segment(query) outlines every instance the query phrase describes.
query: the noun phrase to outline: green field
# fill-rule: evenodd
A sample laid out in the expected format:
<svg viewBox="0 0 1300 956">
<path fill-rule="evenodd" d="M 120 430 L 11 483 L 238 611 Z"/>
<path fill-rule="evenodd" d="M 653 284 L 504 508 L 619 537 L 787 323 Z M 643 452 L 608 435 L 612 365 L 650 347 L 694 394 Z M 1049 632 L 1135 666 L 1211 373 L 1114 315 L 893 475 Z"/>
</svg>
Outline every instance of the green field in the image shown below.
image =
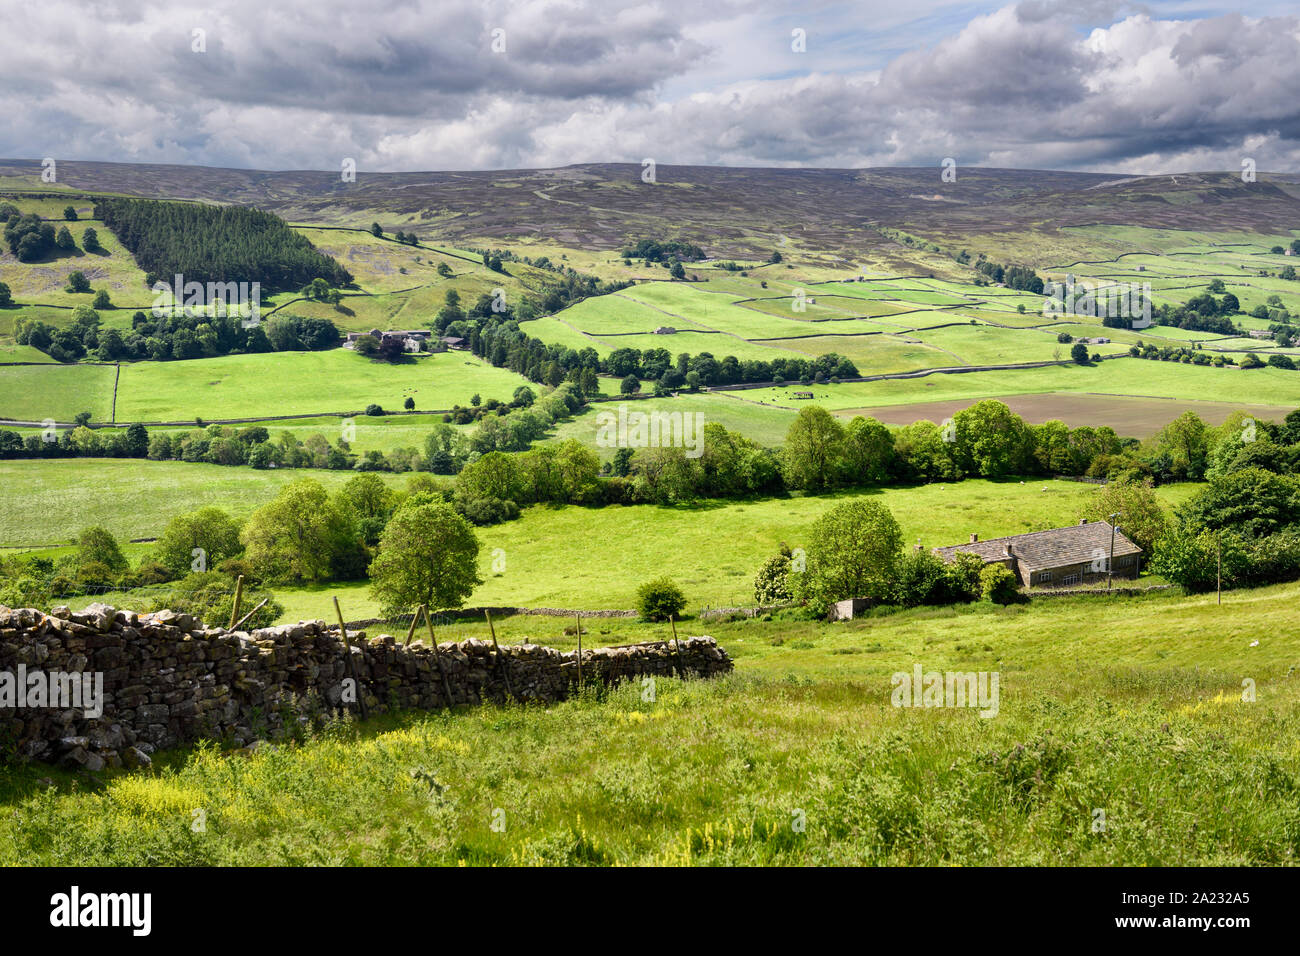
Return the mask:
<svg viewBox="0 0 1300 956">
<path fill-rule="evenodd" d="M 620 347 L 735 356 L 742 360 L 843 353 L 867 376 L 963 365 L 1010 364 L 1068 358 L 1069 345 L 1054 341 L 1059 332 L 1113 338 L 1112 344 L 1090 348 L 1104 355 L 1118 354 L 1138 340 L 1164 347 L 1200 342 L 1207 351 L 1267 351 L 1271 344 L 1162 326 L 1136 332 L 1107 329 L 1089 319 L 1065 321 L 1041 315 L 1041 297 L 991 285 L 977 286 L 956 269 L 930 278 L 878 276 L 867 281 L 842 281 L 849 272 L 803 262 L 795 269 L 765 266 L 743 275 L 705 263 L 694 265 L 700 282 L 665 281 L 658 269 L 622 266 L 618 256 L 526 241 L 518 249 L 620 279 L 635 275 L 644 280 L 618 293 L 589 298 L 553 316 L 523 324 L 526 333 L 571 349 L 593 348 L 602 356 Z M 391 408 L 414 396 L 418 408 L 436 409 L 467 402 L 471 394 L 507 399 L 523 379 L 465 358 L 441 356 L 396 368 L 362 360 L 346 352 L 283 356 L 230 356 L 212 361 L 123 365 L 115 409 L 110 377 L 104 370 L 34 370 L 0 366 L 0 416 L 66 420 L 84 410 L 100 421 L 219 419 L 357 410 L 372 402 Z M 453 287 L 468 301 L 499 286 L 511 297 L 541 289 L 555 274 L 515 262 L 495 274 L 464 249 L 429 238 L 418 248 L 357 232 L 298 225 L 302 233 L 353 270 L 358 284 L 338 307 L 278 295 L 272 303 L 294 313 L 329 318 L 345 329 L 424 327 Z M 1077 257 L 1040 270 L 1059 279 L 1069 272 L 1093 282 L 1149 281 L 1171 302 L 1183 302 L 1220 276 L 1248 307 L 1276 291 L 1300 311 L 1300 284 L 1253 272 L 1280 269 L 1291 260 L 1268 253 L 1272 236 L 1114 227 L 1071 228 Z M 1270 369 L 1233 379 L 1234 371 L 1159 364 L 1107 363 L 1097 370 L 1059 369 L 982 373 L 836 387 L 832 401 L 841 408 L 1050 392 L 1091 392 L 1281 405 L 1298 403 L 1300 389 L 1288 374 Z M 29 306 L 0 312 L 0 360 L 49 363 L 43 354 L 13 344 L 11 330 L 19 317 L 65 322 L 68 310 Z M 33 267 L 7 260 L 15 289 L 46 289 L 52 280 Z M 788 404 L 784 389 L 746 393 L 755 402 Z M 106 325 L 128 328 L 130 311 L 120 309 L 101 316 Z M 791 308 L 796 292 L 812 298 L 802 313 Z M 47 215 L 59 215 L 50 200 L 32 201 Z M 1259 329 L 1267 324 L 1242 315 L 1240 324 Z M 665 324 L 678 330 L 672 336 L 651 334 Z M 450 279 L 436 274 L 439 263 L 453 269 Z"/>
<path fill-rule="evenodd" d="M 633 607 L 636 586 L 667 570 L 686 592 L 692 612 L 706 606 L 739 606 L 753 604 L 752 580 L 759 566 L 785 542 L 794 547 L 804 543 L 810 525 L 836 502 L 862 496 L 883 502 L 894 514 L 909 545 L 921 541 L 927 548 L 963 542 L 974 531 L 987 538 L 1075 523 L 1096 487 L 1069 481 L 999 481 L 969 480 L 953 484 L 887 488 L 876 492 L 740 502 L 707 502 L 692 506 L 537 507 L 526 509 L 519 520 L 480 529 L 482 585 L 472 595 L 470 604 L 596 609 Z M 277 589 L 277 597 L 285 607 L 284 621 L 319 616 L 327 594 L 339 593 L 352 620 L 379 615 L 365 584 L 305 590 Z M 1159 493 L 1171 505 L 1190 495 L 1193 486 L 1164 486 Z M 495 548 L 504 551 L 507 569 L 501 575 L 491 573 Z"/>
<path fill-rule="evenodd" d="M 662 411 L 702 415 L 706 423 L 717 423 L 767 447 L 775 447 L 782 444 L 795 413 L 788 409 L 746 401 L 747 391 L 721 392 L 682 393 L 677 397 L 639 399 L 627 404 L 630 410 L 651 414 Z M 590 446 L 605 460 L 612 459 L 617 449 L 600 447 L 595 444 L 598 432 L 597 417 L 603 410 L 617 414 L 620 402 L 590 403 L 584 412 L 571 420 L 560 423 L 553 431 L 550 440 L 559 441 L 575 438 Z"/>
<path fill-rule="evenodd" d="M 1094 393 L 1172 398 L 1193 397 L 1199 400 L 1290 406 L 1300 406 L 1300 373 L 1271 368 L 1248 370 L 1227 367 L 1220 369 L 1121 357 L 1095 366 L 1062 365 L 1037 368 L 929 375 L 924 377 L 818 386 L 814 390 L 816 402 L 829 408 L 848 408 L 952 400 L 974 400 L 1001 395 L 1047 392 Z M 746 390 L 745 398 L 790 406 L 792 387 Z"/>
<path fill-rule="evenodd" d="M 80 271 L 86 276 L 94 290 L 107 289 L 114 304 L 119 309 L 149 308 L 155 297 L 145 283 L 145 275 L 113 234 L 101 221 L 85 219 L 70 223 L 58 222 L 56 226 L 67 226 L 78 248 L 66 252 L 61 250 L 38 262 L 22 263 L 6 252 L 0 253 L 0 279 L 11 287 L 14 303 L 70 307 L 91 304 L 94 294 L 76 294 L 65 291 L 70 273 Z M 92 226 L 95 230 L 103 252 L 84 251 L 84 231 Z M 18 202 L 21 213 L 32 211 L 26 202 Z M 61 207 L 55 215 L 62 217 Z"/>
<path fill-rule="evenodd" d="M 333 490 L 353 476 L 351 472 L 316 470 L 269 470 L 191 463 L 114 459 L 55 459 L 32 461 L 0 461 L 0 486 L 7 492 L 0 499 L 0 545 L 30 547 L 65 543 L 85 526 L 102 525 L 123 541 L 157 536 L 171 517 L 214 504 L 235 515 L 246 516 L 273 497 L 284 484 L 308 476 Z M 405 475 L 381 475 L 395 488 L 405 483 Z"/>
<path fill-rule="evenodd" d="M 485 582 L 473 595 L 473 603 L 596 608 L 630 608 L 636 587 L 664 565 L 663 554 L 672 554 L 672 569 L 695 606 L 746 604 L 754 571 L 783 541 L 797 546 L 813 521 L 836 501 L 863 495 L 882 501 L 893 511 L 908 540 L 932 547 L 963 541 L 974 530 L 987 538 L 1073 523 L 1096 487 L 1067 481 L 992 482 L 974 479 L 953 484 L 895 487 L 849 495 L 761 499 L 742 502 L 703 502 L 692 506 L 532 507 L 518 520 L 478 529 Z M 81 528 L 100 523 L 122 540 L 156 537 L 173 516 L 213 504 L 243 518 L 269 499 L 287 482 L 306 476 L 334 489 L 351 477 L 349 472 L 286 469 L 277 471 L 187 463 L 119 460 L 60 459 L 0 462 L 0 481 L 10 492 L 0 507 L 0 545 L 32 547 L 66 544 Z M 348 595 L 353 617 L 373 617 L 374 607 L 360 584 L 330 587 Z M 289 620 L 310 612 L 288 589 L 281 596 Z M 1172 505 L 1186 497 L 1195 486 L 1162 486 L 1160 495 Z M 494 576 L 490 569 L 496 548 L 506 552 L 507 574 Z M 390 487 L 403 488 L 407 476 L 381 474 Z M 726 540 L 725 557 L 720 557 L 716 542 Z"/>
<path fill-rule="evenodd" d="M 1025 362 L 1058 360 L 1069 357 L 1069 347 L 1057 341 L 1051 333 L 1032 330 L 1016 330 L 980 325 L 960 325 L 915 332 L 914 337 L 927 344 L 939 348 L 960 358 L 965 364 L 978 365 L 1012 364 Z M 1127 346 L 1112 344 L 1092 347 L 1104 354 L 1127 352 Z"/>
<path fill-rule="evenodd" d="M 521 328 L 524 332 L 549 344 L 558 344 L 578 351 L 589 347 L 593 349 L 603 358 L 616 347 L 608 343 L 618 339 L 606 340 L 600 339 L 570 326 L 560 318 L 548 316 L 521 323 Z"/>
<path fill-rule="evenodd" d="M 723 333 L 712 331 L 679 330 L 674 334 L 657 335 L 653 333 L 610 336 L 601 339 L 612 348 L 630 348 L 644 350 L 655 348 L 664 348 L 674 355 L 685 352 L 693 355 L 703 352 L 708 352 L 718 359 L 731 355 L 742 361 L 753 359 L 765 361 L 791 357 L 791 352 L 781 348 L 779 343 L 752 342 Z"/>
<path fill-rule="evenodd" d="M 914 371 L 918 369 L 953 366 L 963 364 L 958 357 L 917 340 L 909 334 L 891 335 L 840 336 L 836 335 L 805 337 L 797 339 L 773 340 L 767 344 L 784 347 L 808 357 L 833 352 L 849 358 L 863 375 Z"/>
<path fill-rule="evenodd" d="M 77 773 L 57 765 L 9 765 L 0 776 L 0 865 L 680 864 L 1294 866 L 1300 847 L 1300 643 L 1295 624 L 1300 582 L 1198 597 L 1170 590 L 872 612 L 836 625 L 791 608 L 743 621 L 702 615 L 713 608 L 752 605 L 755 572 L 784 545 L 806 547 L 815 521 L 846 500 L 882 502 L 899 522 L 906 547 L 927 548 L 1074 524 L 1101 491 L 1090 483 L 1039 479 L 961 482 L 670 506 L 530 506 L 514 521 L 478 528 L 480 584 L 465 605 L 632 609 L 641 583 L 667 574 L 687 595 L 680 633 L 713 635 L 737 663 L 729 677 L 598 689 L 554 706 L 508 705 L 333 722 L 321 731 L 235 755 L 216 742 L 156 755 L 153 771 Z M 1196 230 L 1068 223 L 1113 221 L 1118 187 L 1067 190 L 1061 217 L 1009 179 L 1005 202 L 916 206 L 913 181 L 883 194 L 869 224 L 844 220 L 845 191 L 883 189 L 891 173 L 874 169 L 815 188 L 815 171 L 802 170 L 794 225 L 773 202 L 703 214 L 739 188 L 683 166 L 655 187 L 655 209 L 631 201 L 642 186 L 597 172 L 458 174 L 385 192 L 383 208 L 285 182 L 262 198 L 356 277 L 337 307 L 281 291 L 265 308 L 329 319 L 345 330 L 428 328 L 452 288 L 466 305 L 500 287 L 510 301 L 544 294 L 560 274 L 507 260 L 496 273 L 467 247 L 504 248 L 632 286 L 520 325 L 524 334 L 574 350 L 658 349 L 751 359 L 845 354 L 866 375 L 1069 359 L 1059 333 L 1113 339 L 1088 351 L 1121 356 L 1132 342 L 1268 355 L 1274 343 L 1167 327 L 1114 331 L 1087 317 L 1042 315 L 1042 296 L 975 282 L 974 256 L 1033 265 L 1044 279 L 1151 282 L 1159 303 L 1183 304 L 1219 277 L 1247 310 L 1275 294 L 1300 315 L 1300 283 L 1273 275 L 1297 260 L 1269 252 L 1292 236 L 1238 232 L 1278 197 L 1227 202 L 1223 180 L 1141 195 L 1159 223 L 1185 209 Z M 459 351 L 389 365 L 340 349 L 109 366 L 56 364 L 13 338 L 20 319 L 63 324 L 91 297 L 63 292 L 69 270 L 81 269 L 120 306 L 101 315 L 103 326 L 129 330 L 132 310 L 150 304 L 142 273 L 103 225 L 93 222 L 108 252 L 23 264 L 0 252 L 0 273 L 19 305 L 0 311 L 0 364 L 0 388 L 0 416 L 18 420 L 171 421 L 149 431 L 188 431 L 194 418 L 261 420 L 272 436 L 341 435 L 340 412 L 354 415 L 353 452 L 421 448 L 441 409 L 543 387 Z M 1300 371 L 1203 367 L 1122 357 L 1101 362 L 700 393 L 628 402 L 630 410 L 692 412 L 770 447 L 780 446 L 799 409 L 817 403 L 845 419 L 863 409 L 899 424 L 922 412 L 940 421 L 962 403 L 1004 397 L 1032 422 L 1052 416 L 1147 437 L 1194 400 L 1207 420 L 1300 407 Z M 172 517 L 212 504 L 244 519 L 293 480 L 314 479 L 333 492 L 357 473 L 106 459 L 0 460 L 0 548 L 63 558 L 80 529 L 103 524 L 138 565 Z M 890 707 L 891 675 L 913 668 L 997 672 L 1002 690 L 998 714 Z M 574 648 L 569 616 L 438 617 L 439 639 L 488 638 Z M 335 597 L 348 621 L 382 616 L 366 580 L 272 589 L 287 621 L 332 618 Z M 698 241 L 711 261 L 684 264 L 689 281 L 669 281 L 667 269 L 620 256 L 641 235 Z M 665 639 L 670 628 L 626 618 L 584 620 L 583 647 Z M 619 406 L 611 400 L 557 425 L 542 441 L 580 440 L 608 462 L 615 449 L 596 447 L 596 415 Z M 369 235 L 372 220 L 421 234 L 420 248 Z M 1205 486 L 1162 484 L 1155 493 L 1172 509 Z M 158 591 L 74 597 L 138 606 Z M 57 219 L 65 203 L 56 196 L 18 204 Z M 397 412 L 411 397 L 418 415 L 356 415 L 370 403 Z M 436 775 L 440 796 L 413 785 L 413 773 Z M 207 832 L 189 830 L 194 807 L 206 809 Z M 378 473 L 389 488 L 405 489 L 409 475 Z M 1269 322 L 1235 315 L 1240 327 L 1264 330 Z M 403 635 L 400 619 L 366 629 Z M 1258 701 L 1243 701 L 1244 680 L 1256 682 Z M 786 261 L 759 265 L 776 248 Z"/>
<path fill-rule="evenodd" d="M 89 411 L 94 421 L 107 421 L 111 419 L 114 385 L 118 371 L 113 366 L 44 364 L 39 366 L 16 366 L 0 367 L 0 417 L 17 420 L 40 421 L 72 421 L 80 412 Z"/>
<path fill-rule="evenodd" d="M 176 421 L 202 417 L 206 419 L 288 415 L 360 410 L 372 402 L 397 411 L 406 397 L 413 397 L 418 409 L 445 409 L 457 404 L 468 405 L 472 394 L 509 401 L 515 389 L 529 383 L 521 376 L 489 365 L 464 352 L 447 352 L 396 364 L 367 359 L 343 348 L 320 352 L 275 353 L 156 363 L 137 363 L 123 366 L 116 413 L 120 421 Z"/>
<path fill-rule="evenodd" d="M 29 345 L 6 344 L 0 344 L 0 364 L 11 363 L 23 363 L 54 364 L 55 360 L 43 352 Z"/>
<path fill-rule="evenodd" d="M 93 422 L 178 421 L 309 415 L 336 412 L 358 412 L 373 403 L 392 411 L 401 410 L 407 396 L 415 399 L 416 409 L 445 410 L 457 404 L 468 405 L 473 394 L 508 401 L 519 386 L 532 384 L 509 370 L 495 368 L 470 354 L 456 351 L 436 354 L 396 364 L 367 359 L 343 348 L 328 351 L 234 355 L 210 359 L 122 364 L 117 388 L 116 419 L 111 419 L 116 368 L 92 365 L 0 367 L 0 416 L 18 420 L 70 421 L 81 411 L 91 411 Z"/>
<path fill-rule="evenodd" d="M 782 620 L 710 624 L 706 629 L 736 658 L 736 675 L 715 681 L 657 680 L 652 701 L 639 683 L 545 708 L 513 706 L 381 718 L 235 759 L 213 747 L 157 755 L 152 774 L 106 772 L 103 786 L 87 789 L 63 769 L 19 767 L 0 783 L 0 864 L 299 865 L 545 864 L 1284 865 L 1293 862 L 1300 692 L 1291 623 L 1300 585 L 1231 594 L 1221 608 L 1210 597 L 1080 598 L 1009 608 L 928 609 L 831 626 Z M 890 707 L 893 673 L 930 669 L 999 672 L 998 716 L 982 720 L 973 710 Z M 662 637 L 661 628 L 591 624 L 588 643 Z M 411 778 L 415 769 L 434 774 L 445 791 L 435 800 Z M 1241 702 L 1243 674 L 1257 682 L 1257 703 Z M 206 810 L 206 833 L 189 830 L 194 806 Z M 1096 808 L 1105 809 L 1105 833 L 1093 832 Z"/>
</svg>

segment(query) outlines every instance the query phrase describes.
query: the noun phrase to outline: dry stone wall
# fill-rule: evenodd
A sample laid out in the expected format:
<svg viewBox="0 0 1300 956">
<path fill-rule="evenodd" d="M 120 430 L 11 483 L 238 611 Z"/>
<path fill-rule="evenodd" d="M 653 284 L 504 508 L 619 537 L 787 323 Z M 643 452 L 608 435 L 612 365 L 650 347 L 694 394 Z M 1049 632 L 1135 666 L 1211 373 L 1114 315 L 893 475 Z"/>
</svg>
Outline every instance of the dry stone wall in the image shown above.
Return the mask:
<svg viewBox="0 0 1300 956">
<path fill-rule="evenodd" d="M 565 699 L 578 684 L 578 654 L 532 644 L 501 646 L 499 655 L 491 642 L 474 639 L 438 644 L 437 652 L 419 641 L 407 647 L 388 634 L 368 639 L 363 631 L 348 631 L 352 661 L 337 628 L 316 620 L 241 632 L 208 627 L 187 615 L 165 610 L 148 615 L 95 604 L 82 611 L 0 608 L 0 756 L 19 756 L 86 767 L 148 765 L 152 752 L 204 738 L 242 745 L 275 736 L 338 708 L 356 711 L 363 699 L 370 714 L 392 709 L 432 709 L 514 699 L 546 703 Z M 712 677 L 732 670 L 732 659 L 709 637 L 686 637 L 680 641 L 583 650 L 581 664 L 582 682 L 611 684 L 646 676 Z M 52 675 L 93 675 L 101 684 L 100 709 L 88 698 L 66 707 L 68 699 L 26 697 Z"/>
</svg>

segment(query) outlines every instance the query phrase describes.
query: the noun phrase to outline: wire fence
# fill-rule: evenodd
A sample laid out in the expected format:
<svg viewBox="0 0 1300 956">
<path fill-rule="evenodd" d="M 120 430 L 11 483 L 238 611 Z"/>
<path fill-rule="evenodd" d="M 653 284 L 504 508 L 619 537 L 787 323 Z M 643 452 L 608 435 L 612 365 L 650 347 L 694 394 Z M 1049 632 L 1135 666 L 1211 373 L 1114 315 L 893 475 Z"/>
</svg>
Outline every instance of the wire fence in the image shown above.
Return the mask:
<svg viewBox="0 0 1300 956">
<path fill-rule="evenodd" d="M 579 622 L 582 636 L 610 632 L 610 622 L 622 620 L 596 617 L 584 618 L 579 611 L 570 617 L 498 614 L 485 615 L 482 609 L 469 609 L 458 613 L 431 612 L 427 620 L 417 611 L 379 617 L 344 621 L 350 633 L 363 630 L 369 638 L 386 633 L 401 642 L 430 644 L 430 637 L 438 643 L 455 642 L 467 639 L 497 639 L 500 644 L 538 643 L 557 644 L 571 643 L 577 641 Z"/>
<path fill-rule="evenodd" d="M 320 613 L 304 616 L 337 628 L 340 614 L 350 635 L 362 631 L 370 638 L 388 634 L 401 643 L 459 642 L 468 639 L 492 639 L 503 645 L 529 643 L 566 647 L 582 642 L 614 641 L 626 634 L 626 625 L 639 619 L 634 612 L 538 608 L 470 608 L 449 612 L 430 612 L 426 618 L 419 608 L 369 617 L 350 616 L 345 605 L 335 615 L 329 591 L 320 592 Z M 78 585 L 75 591 L 31 594 L 27 603 L 45 610 L 64 604 L 78 611 L 93 603 L 104 603 L 121 610 L 149 613 L 167 609 L 193 616 L 209 628 L 235 628 L 244 632 L 272 625 L 284 615 L 272 591 L 236 584 L 228 586 L 187 584 L 183 579 L 128 588 L 117 585 Z M 691 616 L 701 619 L 738 614 L 753 616 L 771 609 L 755 605 L 753 592 L 737 591 L 715 592 L 693 603 Z M 636 640 L 646 639 L 639 631 Z"/>
<path fill-rule="evenodd" d="M 120 585 L 88 585 L 78 584 L 75 590 L 63 591 L 55 588 L 50 591 L 51 599 L 74 601 L 79 598 L 119 595 L 125 598 L 135 599 L 155 595 L 193 595 L 205 589 L 197 587 L 185 587 L 179 582 L 173 582 L 127 588 Z M 233 598 L 233 587 L 229 592 Z"/>
</svg>

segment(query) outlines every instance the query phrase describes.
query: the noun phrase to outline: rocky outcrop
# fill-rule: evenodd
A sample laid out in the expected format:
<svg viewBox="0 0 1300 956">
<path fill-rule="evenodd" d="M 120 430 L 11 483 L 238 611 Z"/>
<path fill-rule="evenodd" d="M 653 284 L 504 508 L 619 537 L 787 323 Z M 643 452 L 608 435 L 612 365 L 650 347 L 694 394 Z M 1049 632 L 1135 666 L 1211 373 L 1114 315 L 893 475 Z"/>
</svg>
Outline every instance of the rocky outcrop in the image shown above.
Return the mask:
<svg viewBox="0 0 1300 956">
<path fill-rule="evenodd" d="M 369 714 L 394 709 L 435 709 L 514 699 L 548 704 L 566 698 L 578 684 L 579 655 L 533 644 L 501 646 L 499 654 L 491 642 L 473 639 L 439 644 L 436 651 L 420 641 L 404 647 L 391 636 L 348 630 L 352 660 L 337 628 L 316 620 L 241 632 L 207 627 L 188 615 L 165 610 L 147 615 L 93 604 L 79 613 L 56 607 L 49 615 L 34 609 L 0 609 L 0 748 L 24 757 L 77 764 L 87 768 L 148 765 L 152 752 L 204 738 L 240 745 L 277 735 L 338 708 L 358 711 L 363 700 Z M 582 682 L 610 684 L 647 676 L 711 677 L 732 670 L 732 659 L 709 637 L 685 637 L 677 645 L 670 641 L 583 650 L 581 664 Z M 69 689 L 85 691 L 73 707 Z"/>
</svg>

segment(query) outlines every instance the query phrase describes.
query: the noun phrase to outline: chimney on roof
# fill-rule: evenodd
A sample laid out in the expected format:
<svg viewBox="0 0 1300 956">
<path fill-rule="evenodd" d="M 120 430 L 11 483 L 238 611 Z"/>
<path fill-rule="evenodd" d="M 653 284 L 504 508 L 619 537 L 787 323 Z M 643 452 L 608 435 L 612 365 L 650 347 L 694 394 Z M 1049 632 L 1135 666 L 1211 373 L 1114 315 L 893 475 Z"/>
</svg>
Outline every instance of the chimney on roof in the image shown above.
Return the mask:
<svg viewBox="0 0 1300 956">
<path fill-rule="evenodd" d="M 970 533 L 970 539 L 969 543 L 973 544 L 978 542 L 978 533 Z"/>
<path fill-rule="evenodd" d="M 1085 525 L 1088 523 L 1088 519 L 1084 518 L 1083 518 L 1079 520 L 1079 524 L 1080 526 Z"/>
</svg>

